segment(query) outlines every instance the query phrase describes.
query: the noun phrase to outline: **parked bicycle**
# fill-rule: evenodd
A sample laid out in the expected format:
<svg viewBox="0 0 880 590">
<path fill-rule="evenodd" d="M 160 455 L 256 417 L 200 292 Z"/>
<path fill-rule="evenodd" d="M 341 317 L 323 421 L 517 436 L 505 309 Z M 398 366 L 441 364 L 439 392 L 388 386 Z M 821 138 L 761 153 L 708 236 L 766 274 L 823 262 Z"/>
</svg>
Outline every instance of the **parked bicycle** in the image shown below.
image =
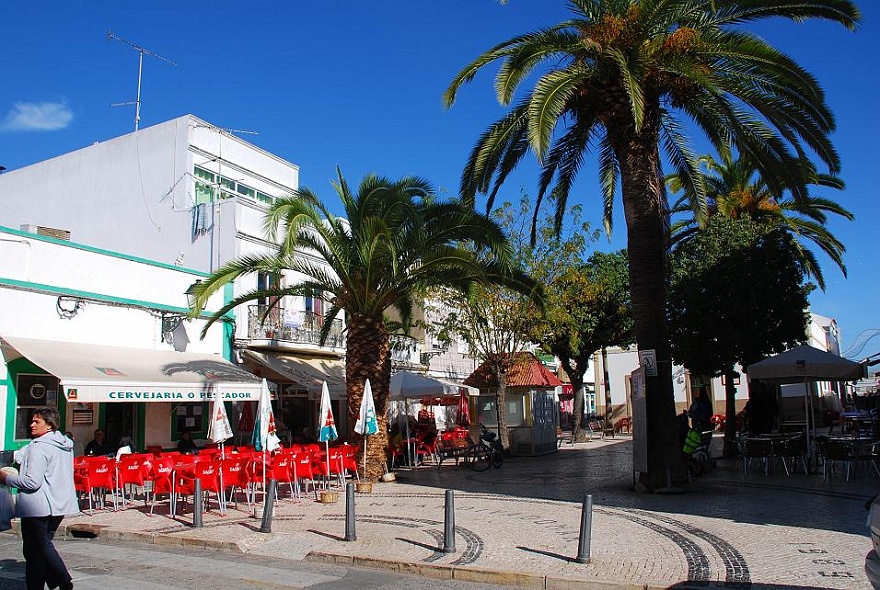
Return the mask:
<svg viewBox="0 0 880 590">
<path fill-rule="evenodd" d="M 475 471 L 485 471 L 491 465 L 499 469 L 503 463 L 503 448 L 500 439 L 497 434 L 486 429 L 485 425 L 481 425 L 481 431 L 478 443 L 473 446 L 469 453 L 468 462 L 469 467 Z"/>
</svg>

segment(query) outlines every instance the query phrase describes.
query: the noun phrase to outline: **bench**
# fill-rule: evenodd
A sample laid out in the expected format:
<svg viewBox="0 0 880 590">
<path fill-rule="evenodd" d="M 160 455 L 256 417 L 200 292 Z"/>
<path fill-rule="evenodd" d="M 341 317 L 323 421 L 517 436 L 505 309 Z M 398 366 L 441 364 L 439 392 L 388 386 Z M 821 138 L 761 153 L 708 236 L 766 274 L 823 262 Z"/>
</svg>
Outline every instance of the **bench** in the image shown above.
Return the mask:
<svg viewBox="0 0 880 590">
<path fill-rule="evenodd" d="M 568 442 L 569 444 L 573 444 L 572 434 L 571 431 L 563 431 L 561 427 L 557 427 L 556 432 L 557 444 L 557 448 L 560 448 L 564 442 Z"/>
<path fill-rule="evenodd" d="M 598 434 L 602 440 L 605 438 L 606 429 L 605 427 L 604 420 L 600 419 L 588 420 L 586 429 L 589 434 L 589 440 L 592 442 L 594 435 Z"/>
</svg>

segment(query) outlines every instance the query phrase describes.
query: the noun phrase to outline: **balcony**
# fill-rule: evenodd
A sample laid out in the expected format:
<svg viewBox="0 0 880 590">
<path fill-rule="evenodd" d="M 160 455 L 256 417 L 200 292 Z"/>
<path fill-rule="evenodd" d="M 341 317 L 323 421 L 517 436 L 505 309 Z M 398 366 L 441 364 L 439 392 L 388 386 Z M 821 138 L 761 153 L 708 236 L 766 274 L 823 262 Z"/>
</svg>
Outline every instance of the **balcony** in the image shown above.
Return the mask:
<svg viewBox="0 0 880 590">
<path fill-rule="evenodd" d="M 294 348 L 299 347 L 341 349 L 345 348 L 344 327 L 341 319 L 334 320 L 325 343 L 321 347 L 320 336 L 324 318 L 316 313 L 275 307 L 267 313 L 268 305 L 254 305 L 248 307 L 248 337 L 251 341 L 268 340 L 275 346 Z"/>
<path fill-rule="evenodd" d="M 391 335 L 390 339 L 391 351 L 391 361 L 393 369 L 408 369 L 420 365 L 420 355 L 421 347 L 418 341 L 412 337 L 400 335 Z"/>
</svg>

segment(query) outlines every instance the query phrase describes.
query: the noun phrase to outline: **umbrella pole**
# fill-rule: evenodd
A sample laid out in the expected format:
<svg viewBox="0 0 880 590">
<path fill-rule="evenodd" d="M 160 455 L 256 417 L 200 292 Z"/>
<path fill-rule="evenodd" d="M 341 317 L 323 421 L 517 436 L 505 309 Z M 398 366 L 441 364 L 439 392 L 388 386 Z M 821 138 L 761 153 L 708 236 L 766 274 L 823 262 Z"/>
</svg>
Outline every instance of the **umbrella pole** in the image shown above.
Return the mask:
<svg viewBox="0 0 880 590">
<path fill-rule="evenodd" d="M 224 443 L 220 442 L 220 454 L 221 460 L 218 465 L 219 475 L 219 496 L 220 512 L 221 516 L 226 516 L 225 490 L 223 478 L 223 469 L 224 449 Z"/>
<path fill-rule="evenodd" d="M 327 475 L 324 488 L 325 490 L 329 489 L 330 473 L 329 445 L 329 440 L 325 440 L 325 453 L 326 463 Z"/>
<path fill-rule="evenodd" d="M 367 442 L 368 436 L 364 434 L 363 441 L 363 471 L 365 478 L 366 476 L 367 453 Z"/>
</svg>

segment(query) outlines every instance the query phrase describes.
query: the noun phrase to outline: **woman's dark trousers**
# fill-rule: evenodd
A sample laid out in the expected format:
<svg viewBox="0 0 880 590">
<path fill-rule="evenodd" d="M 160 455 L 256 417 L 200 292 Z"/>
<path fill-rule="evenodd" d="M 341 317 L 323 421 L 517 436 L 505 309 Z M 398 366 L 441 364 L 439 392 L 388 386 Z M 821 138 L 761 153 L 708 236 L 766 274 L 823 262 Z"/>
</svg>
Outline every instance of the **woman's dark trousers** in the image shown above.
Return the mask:
<svg viewBox="0 0 880 590">
<path fill-rule="evenodd" d="M 49 516 L 45 517 L 21 517 L 21 533 L 23 545 L 23 553 L 26 563 L 26 586 L 28 590 L 44 590 L 45 584 L 50 588 L 56 588 L 69 582 L 71 577 L 63 560 L 54 546 L 53 537 L 64 516 Z"/>
</svg>

